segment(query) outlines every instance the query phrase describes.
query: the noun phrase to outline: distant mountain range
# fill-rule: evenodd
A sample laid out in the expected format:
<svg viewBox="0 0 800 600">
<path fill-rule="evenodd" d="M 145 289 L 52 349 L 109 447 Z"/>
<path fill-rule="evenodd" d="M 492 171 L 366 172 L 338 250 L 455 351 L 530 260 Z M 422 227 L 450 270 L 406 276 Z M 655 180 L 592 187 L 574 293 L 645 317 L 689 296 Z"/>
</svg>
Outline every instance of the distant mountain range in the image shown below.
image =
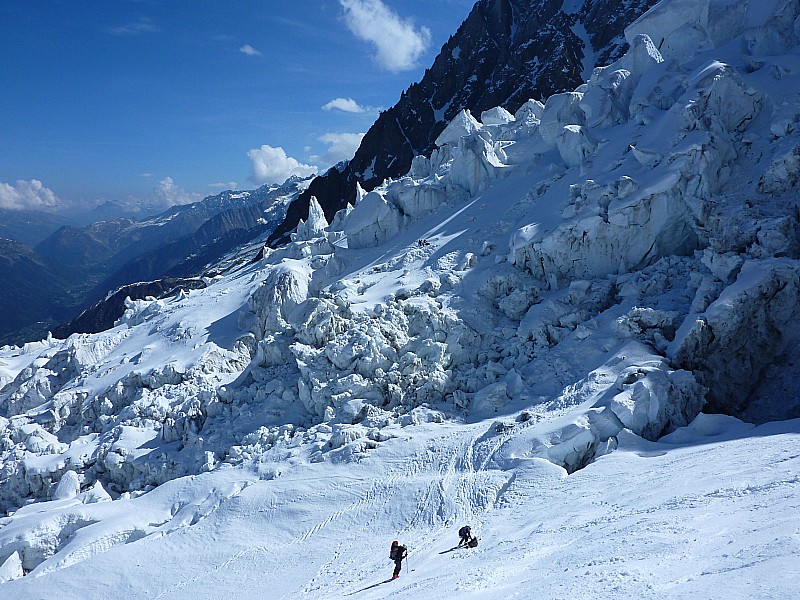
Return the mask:
<svg viewBox="0 0 800 600">
<path fill-rule="evenodd" d="M 139 221 L 128 218 L 119 218 L 82 227 L 64 225 L 33 247 L 11 240 L 4 240 L 0 247 L 0 265 L 3 284 L 0 288 L 0 311 L 10 316 L 0 323 L 0 343 L 21 343 L 44 335 L 71 318 L 57 329 L 60 335 L 95 331 L 109 321 L 107 317 L 95 322 L 86 317 L 75 319 L 77 313 L 102 300 L 113 290 L 137 282 L 147 282 L 171 276 L 188 277 L 201 275 L 205 266 L 217 260 L 232 249 L 276 227 L 283 219 L 287 205 L 308 185 L 308 180 L 293 178 L 282 185 L 268 185 L 253 191 L 227 191 L 192 204 L 174 207 L 158 215 Z M 130 288 L 131 295 L 137 298 L 136 292 L 150 296 L 156 285 Z M 98 313 L 109 314 L 104 308 Z"/>
<path fill-rule="evenodd" d="M 0 237 L 0 312 L 3 316 L 0 320 L 0 342 L 25 341 L 47 333 L 47 328 L 69 316 L 66 306 L 70 301 L 70 290 L 77 283 L 66 278 L 55 268 L 48 264 L 29 247 L 18 242 Z"/>
<path fill-rule="evenodd" d="M 64 225 L 71 225 L 78 226 L 82 224 L 80 220 L 71 218 L 65 214 L 39 211 L 0 209 L 0 237 L 30 246 L 36 245 Z"/>
<path fill-rule="evenodd" d="M 656 0 L 599 0 L 583 2 L 553 2 L 549 0 L 480 0 L 455 34 L 446 43 L 420 82 L 410 85 L 395 105 L 381 114 L 365 136 L 352 161 L 339 164 L 310 182 L 291 180 L 283 186 L 265 186 L 252 192 L 228 191 L 193 204 L 174 207 L 158 215 L 141 220 L 125 217 L 101 221 L 85 226 L 65 225 L 36 244 L 32 255 L 43 268 L 59 273 L 67 292 L 56 286 L 40 303 L 43 311 L 24 311 L 36 315 L 34 323 L 22 316 L 0 327 L 0 343 L 23 342 L 31 335 L 41 336 L 64 319 L 102 300 L 109 292 L 132 283 L 150 281 L 166 277 L 189 278 L 201 275 L 205 267 L 237 246 L 259 236 L 267 236 L 268 245 L 284 244 L 301 219 L 307 219 L 310 197 L 317 197 L 328 219 L 356 197 L 356 182 L 369 191 L 385 180 L 408 172 L 414 155 L 429 155 L 446 124 L 465 107 L 477 115 L 498 105 L 514 109 L 530 99 L 543 99 L 556 92 L 572 89 L 587 80 L 596 64 L 606 64 L 620 57 L 627 47 L 623 33 L 625 26 L 655 4 Z M 21 290 L 6 289 L 2 308 L 12 309 L 27 293 L 24 283 Z M 24 271 L 16 276 L 19 282 L 27 281 Z M 73 330 L 67 325 L 58 329 L 63 334 Z"/>
<path fill-rule="evenodd" d="M 66 210 L 52 211 L 30 210 L 15 210 L 0 208 L 0 236 L 31 246 L 38 244 L 64 226 L 80 228 L 102 221 L 109 221 L 121 218 L 139 221 L 163 213 L 166 207 L 139 203 L 129 203 L 118 201 L 107 201 L 88 210 Z"/>
</svg>

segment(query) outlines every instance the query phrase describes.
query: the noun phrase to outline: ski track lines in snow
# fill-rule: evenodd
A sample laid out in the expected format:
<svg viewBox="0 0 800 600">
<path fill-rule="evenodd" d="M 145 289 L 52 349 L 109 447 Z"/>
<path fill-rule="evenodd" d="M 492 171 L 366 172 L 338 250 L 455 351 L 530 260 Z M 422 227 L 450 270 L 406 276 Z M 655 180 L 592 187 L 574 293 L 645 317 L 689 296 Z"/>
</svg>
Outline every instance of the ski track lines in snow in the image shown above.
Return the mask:
<svg viewBox="0 0 800 600">
<path fill-rule="evenodd" d="M 303 478 L 295 480 L 306 489 L 310 480 L 320 487 L 308 493 L 291 494 L 290 487 L 282 493 L 286 496 L 278 501 L 274 495 L 258 500 L 239 499 L 242 509 L 236 518 L 265 518 L 268 526 L 277 527 L 288 518 L 281 512 L 292 511 L 294 524 L 303 525 L 288 541 L 254 545 L 242 548 L 211 568 L 169 586 L 158 594 L 157 598 L 182 597 L 182 591 L 201 585 L 225 570 L 241 573 L 252 572 L 280 572 L 284 567 L 275 568 L 271 557 L 287 553 L 295 554 L 292 548 L 301 547 L 300 553 L 320 545 L 326 549 L 324 553 L 312 551 L 312 556 L 326 555 L 327 559 L 320 565 L 315 565 L 315 571 L 300 591 L 300 597 L 329 597 L 330 581 L 320 583 L 327 578 L 342 579 L 354 571 L 368 578 L 375 570 L 363 571 L 363 555 L 343 552 L 348 549 L 348 538 L 337 539 L 341 531 L 355 526 L 362 531 L 371 531 L 389 518 L 397 518 L 398 511 L 392 507 L 399 490 L 406 488 L 419 488 L 412 501 L 421 496 L 406 526 L 399 528 L 395 535 L 414 538 L 414 530 L 431 527 L 430 515 L 441 515 L 451 480 L 456 476 L 457 450 L 436 447 L 436 451 L 427 450 L 398 461 L 398 466 L 385 476 L 371 480 L 335 474 L 329 477 Z M 293 478 L 286 478 L 279 484 L 290 485 Z M 378 555 L 383 559 L 383 547 Z M 366 486 L 366 493 L 358 493 Z M 397 505 L 406 505 L 405 499 Z M 388 531 L 383 537 L 393 535 Z M 459 504 L 451 501 L 447 505 Z"/>
<path fill-rule="evenodd" d="M 398 538 L 414 553 L 414 548 L 423 548 L 432 537 L 446 537 L 460 523 L 469 521 L 474 518 L 484 491 L 480 486 L 481 480 L 472 469 L 471 458 L 475 437 L 470 437 L 464 442 L 455 434 L 431 442 L 427 447 L 402 461 L 397 471 L 371 487 L 367 495 L 352 506 L 332 515 L 310 533 L 315 533 L 345 512 L 356 511 L 370 514 L 360 527 L 362 531 L 382 530 L 387 520 L 402 518 L 399 526 L 393 531 L 388 531 L 381 539 Z M 301 597 L 331 598 L 330 581 L 321 583 L 325 575 L 334 577 L 334 583 L 349 585 L 354 582 L 351 578 L 353 571 L 368 579 L 384 564 L 388 555 L 388 544 L 383 544 L 377 551 L 378 564 L 365 569 L 363 556 L 358 553 L 354 557 L 339 559 L 338 552 L 322 567 L 302 593 Z M 403 488 L 410 491 L 404 498 L 400 492 Z M 371 493 L 380 488 L 383 494 Z"/>
<path fill-rule="evenodd" d="M 627 433 L 620 437 L 620 449 L 572 475 L 542 459 L 516 460 L 505 470 L 498 469 L 493 458 L 511 434 L 493 435 L 490 421 L 446 431 L 430 427 L 412 439 L 396 438 L 374 451 L 377 457 L 350 464 L 303 465 L 271 481 L 252 482 L 193 524 L 112 548 L 54 572 L 3 584 L 3 598 L 52 598 L 51 576 L 69 584 L 59 594 L 63 599 L 116 597 L 176 599 L 263 598 L 412 598 L 423 600 L 462 597 L 492 600 L 501 598 L 588 599 L 612 596 L 631 598 L 785 598 L 777 591 L 791 589 L 786 580 L 800 582 L 800 458 L 796 450 L 800 437 L 800 420 L 747 430 L 748 437 L 712 437 L 684 445 L 646 442 Z M 380 585 L 392 573 L 387 548 L 392 538 L 408 545 L 410 552 L 400 580 Z M 481 541 L 478 548 L 446 552 L 456 546 L 458 526 L 469 523 Z M 118 575 L 119 563 L 136 564 L 123 578 Z"/>
<path fill-rule="evenodd" d="M 731 509 L 749 535 L 764 525 L 746 523 L 748 512 L 776 509 L 770 498 L 792 500 L 797 489 L 796 476 L 757 485 L 702 488 L 697 481 L 681 482 L 671 468 L 659 476 L 660 464 L 651 466 L 654 481 L 641 489 L 652 489 L 652 501 L 639 508 L 627 496 L 638 482 L 623 487 L 624 493 L 614 494 L 615 478 L 588 468 L 566 479 L 558 469 L 537 460 L 532 468 L 519 470 L 518 478 L 509 486 L 509 502 L 491 515 L 457 514 L 483 530 L 483 543 L 477 550 L 437 555 L 454 544 L 457 521 L 432 526 L 445 499 L 435 492 L 424 495 L 416 513 L 406 516 L 406 524 L 396 536 L 411 547 L 410 568 L 393 587 L 363 589 L 382 580 L 392 567 L 383 555 L 387 550 L 369 535 L 372 523 L 383 521 L 387 501 L 402 500 L 402 490 L 431 477 L 426 492 L 462 489 L 452 481 L 470 479 L 469 458 L 476 440 L 472 437 L 459 444 L 453 438 L 434 440 L 435 460 L 412 456 L 397 475 L 384 479 L 386 494 L 362 497 L 353 504 L 336 510 L 294 542 L 317 547 L 329 557 L 297 595 L 290 593 L 284 597 L 334 598 L 347 586 L 357 587 L 345 593 L 363 591 L 360 597 L 377 598 L 397 592 L 398 597 L 434 597 L 442 577 L 452 580 L 454 594 L 492 598 L 512 581 L 518 590 L 521 581 L 528 581 L 533 598 L 537 589 L 551 590 L 540 597 L 562 597 L 594 598 L 597 594 L 636 590 L 636 597 L 680 597 L 680 586 L 690 586 L 699 577 L 710 577 L 733 570 L 758 572 L 759 567 L 787 561 L 798 550 L 779 543 L 737 548 L 735 531 L 718 530 L 718 517 L 728 523 Z M 343 515 L 352 512 L 354 517 L 371 513 L 374 517 L 353 531 L 353 543 L 340 539 L 334 549 L 330 541 L 314 539 Z M 709 563 L 709 555 L 725 567 L 710 568 L 657 587 L 653 569 L 658 558 L 679 572 L 685 563 Z M 619 453 L 625 463 L 647 461 L 662 463 L 686 453 L 682 450 L 637 451 Z M 689 458 L 713 468 L 713 450 L 698 449 Z M 555 511 L 582 497 L 585 511 L 564 510 L 559 519 Z M 731 547 L 730 554 L 720 553 L 720 540 Z M 780 533 L 780 524 L 771 526 L 772 532 Z M 374 536 L 385 542 L 393 535 Z M 405 492 L 412 498 L 423 490 Z M 319 559 L 312 549 L 308 559 Z M 760 591 L 770 598 L 768 587 Z M 373 481 L 368 490 L 379 488 Z M 355 540 L 366 541 L 366 549 Z M 422 471 L 410 465 L 424 465 Z M 546 517 L 539 522 L 533 515 Z"/>
</svg>

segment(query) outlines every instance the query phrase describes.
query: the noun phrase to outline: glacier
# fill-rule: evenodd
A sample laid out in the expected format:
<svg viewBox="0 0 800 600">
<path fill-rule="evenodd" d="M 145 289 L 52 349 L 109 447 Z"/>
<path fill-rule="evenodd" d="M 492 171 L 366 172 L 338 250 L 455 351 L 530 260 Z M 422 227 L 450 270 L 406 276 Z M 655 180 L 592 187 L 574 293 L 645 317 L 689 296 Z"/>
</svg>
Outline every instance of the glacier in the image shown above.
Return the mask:
<svg viewBox="0 0 800 600">
<path fill-rule="evenodd" d="M 797 421 L 765 425 L 768 420 L 800 418 L 795 352 L 800 342 L 800 256 L 797 191 L 800 174 L 800 5 L 790 1 L 751 2 L 664 0 L 626 29 L 630 50 L 614 64 L 597 68 L 580 88 L 516 107 L 497 107 L 479 116 L 463 110 L 440 135 L 430 157 L 416 156 L 408 174 L 363 194 L 328 222 L 316 200 L 288 244 L 206 278 L 207 287 L 169 298 L 128 301 L 124 316 L 109 331 L 0 349 L 0 555 L 0 584 L 18 594 L 93 562 L 108 570 L 106 554 L 168 538 L 219 517 L 221 507 L 246 503 L 245 514 L 296 510 L 281 521 L 297 535 L 269 530 L 281 548 L 309 540 L 320 528 L 294 532 L 313 510 L 306 497 L 346 506 L 322 524 L 344 519 L 345 511 L 375 510 L 380 494 L 395 494 L 391 479 L 376 475 L 397 460 L 414 491 L 389 521 L 423 545 L 416 518 L 440 534 L 459 519 L 508 510 L 514 496 L 530 507 L 539 485 L 568 506 L 557 481 L 627 468 L 642 457 L 662 456 L 672 444 L 729 443 L 747 429 L 773 430 L 796 445 Z M 312 478 L 335 472 L 357 480 L 362 500 L 347 506 L 332 481 L 314 489 Z M 331 597 L 294 571 L 284 597 Z M 517 527 L 556 537 L 535 515 L 506 517 L 506 537 Z M 164 588 L 163 597 L 189 597 L 196 586 L 189 580 L 184 587 Z M 342 571 L 327 564 L 338 590 L 354 587 Z M 700 461 L 686 449 L 661 462 Z M 796 568 L 775 595 L 799 581 Z M 709 589 L 682 582 L 683 594 Z M 783 490 L 798 483 L 784 472 Z M 789 563 L 797 547 L 775 559 Z M 644 597 L 642 587 L 619 587 Z M 775 532 L 781 548 L 792 544 Z M 427 488 L 425 476 L 440 478 Z"/>
</svg>

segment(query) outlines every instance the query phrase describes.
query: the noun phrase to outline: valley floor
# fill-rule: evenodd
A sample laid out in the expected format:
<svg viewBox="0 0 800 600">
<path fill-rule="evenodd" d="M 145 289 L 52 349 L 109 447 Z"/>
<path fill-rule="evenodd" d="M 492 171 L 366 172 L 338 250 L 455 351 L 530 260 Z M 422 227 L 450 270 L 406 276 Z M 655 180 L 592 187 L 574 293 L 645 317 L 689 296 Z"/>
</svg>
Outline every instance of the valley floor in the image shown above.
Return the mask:
<svg viewBox="0 0 800 600">
<path fill-rule="evenodd" d="M 411 598 L 415 600 L 529 598 L 553 599 L 636 598 L 774 599 L 795 597 L 800 581 L 800 420 L 769 423 L 756 427 L 728 417 L 701 415 L 695 422 L 654 444 L 624 432 L 618 449 L 572 475 L 544 460 L 525 458 L 514 429 L 497 434 L 493 422 L 427 424 L 395 429 L 396 437 L 357 460 L 311 464 L 303 456 L 290 457 L 279 467 L 228 468 L 168 483 L 136 499 L 110 502 L 104 520 L 83 525 L 67 543 L 76 546 L 59 565 L 46 562 L 25 578 L 0 585 L 0 596 L 8 600 L 57 597 L 61 599 L 140 598 L 172 599 Z M 393 566 L 387 555 L 393 538 L 410 547 L 400 580 L 387 582 Z M 145 537 L 97 534 L 121 530 L 166 509 L 166 523 L 152 523 Z M 468 523 L 481 541 L 476 549 L 455 549 L 458 527 Z M 116 503 L 139 503 L 113 511 Z"/>
</svg>

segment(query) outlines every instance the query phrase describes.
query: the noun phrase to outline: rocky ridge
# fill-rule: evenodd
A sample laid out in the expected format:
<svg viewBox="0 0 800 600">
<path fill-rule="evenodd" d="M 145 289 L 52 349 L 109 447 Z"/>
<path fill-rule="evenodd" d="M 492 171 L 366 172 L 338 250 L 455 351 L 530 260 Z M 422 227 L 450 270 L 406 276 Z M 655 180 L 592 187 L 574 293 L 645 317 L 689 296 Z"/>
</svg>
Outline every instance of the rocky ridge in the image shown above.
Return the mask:
<svg viewBox="0 0 800 600">
<path fill-rule="evenodd" d="M 197 203 L 173 208 L 161 214 L 139 221 L 123 218 L 100 222 L 82 228 L 65 226 L 27 252 L 47 270 L 59 273 L 60 291 L 51 297 L 48 293 L 38 294 L 44 300 L 31 304 L 22 299 L 38 286 L 34 272 L 21 267 L 9 272 L 9 279 L 19 283 L 8 286 L 8 307 L 26 305 L 31 309 L 20 313 L 18 319 L 4 321 L 0 328 L 0 340 L 17 343 L 46 336 L 47 332 L 58 327 L 59 335 L 99 330 L 99 321 L 89 325 L 88 329 L 70 327 L 82 323 L 88 325 L 88 320 L 74 320 L 76 314 L 103 300 L 111 292 L 129 284 L 152 281 L 164 277 L 199 277 L 205 269 L 231 251 L 261 235 L 271 233 L 283 219 L 287 206 L 307 185 L 307 180 L 292 178 L 282 185 L 264 186 L 254 191 L 227 191 Z"/>
<path fill-rule="evenodd" d="M 449 122 L 464 108 L 478 114 L 498 105 L 514 111 L 530 98 L 541 100 L 557 92 L 577 87 L 589 77 L 595 64 L 607 64 L 620 57 L 627 46 L 623 33 L 624 28 L 654 4 L 656 0 L 561 0 L 480 0 L 457 32 L 447 41 L 421 81 L 410 86 L 393 107 L 382 113 L 367 133 L 351 161 L 335 167 L 316 179 L 289 209 L 286 220 L 269 239 L 273 244 L 285 239 L 301 219 L 306 219 L 311 196 L 316 197 L 328 217 L 356 199 L 356 182 L 369 191 L 389 178 L 395 178 L 406 173 L 416 155 L 430 155 L 437 137 Z"/>
</svg>

